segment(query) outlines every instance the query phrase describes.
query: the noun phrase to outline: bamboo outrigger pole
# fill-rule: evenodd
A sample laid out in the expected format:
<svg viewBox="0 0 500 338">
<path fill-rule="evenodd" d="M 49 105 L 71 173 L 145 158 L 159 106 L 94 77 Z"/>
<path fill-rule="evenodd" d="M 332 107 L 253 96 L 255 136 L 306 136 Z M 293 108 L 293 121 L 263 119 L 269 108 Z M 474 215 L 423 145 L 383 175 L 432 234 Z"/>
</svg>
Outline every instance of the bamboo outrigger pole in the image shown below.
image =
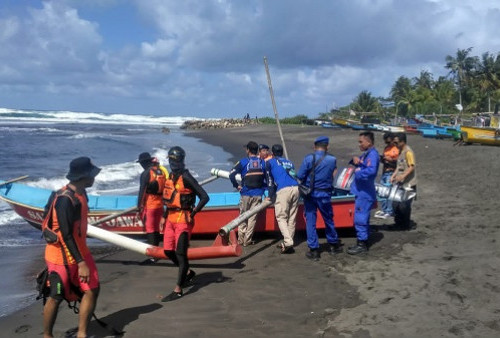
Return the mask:
<svg viewBox="0 0 500 338">
<path fill-rule="evenodd" d="M 273 108 L 281 140 L 284 152 L 285 157 L 288 158 L 288 155 L 286 146 L 284 140 L 280 123 L 274 97 L 273 91 L 270 74 L 267 59 L 268 58 L 264 56 L 264 63 L 266 71 L 267 78 L 271 99 Z"/>
<path fill-rule="evenodd" d="M 11 183 L 25 179 L 29 177 L 28 175 L 23 175 L 25 176 L 21 176 L 13 179 L 11 179 L 0 183 L 0 186 L 6 185 L 10 183 Z"/>
</svg>

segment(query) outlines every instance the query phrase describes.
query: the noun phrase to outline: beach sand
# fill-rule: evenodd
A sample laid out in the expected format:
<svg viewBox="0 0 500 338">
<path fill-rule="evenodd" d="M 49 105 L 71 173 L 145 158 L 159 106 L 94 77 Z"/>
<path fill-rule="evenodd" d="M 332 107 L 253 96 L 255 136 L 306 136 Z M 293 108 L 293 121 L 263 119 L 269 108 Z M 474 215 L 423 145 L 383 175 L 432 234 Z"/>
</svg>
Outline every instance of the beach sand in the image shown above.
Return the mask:
<svg viewBox="0 0 500 338">
<path fill-rule="evenodd" d="M 198 274 L 195 285 L 185 289 L 185 297 L 169 303 L 161 303 L 159 299 L 171 291 L 176 281 L 177 269 L 165 261 L 152 266 L 138 265 L 145 257 L 124 250 L 101 258 L 98 263 L 102 284 L 96 314 L 117 329 L 125 331 L 124 337 L 268 337 L 500 337 L 500 250 L 499 211 L 500 148 L 481 146 L 453 146 L 453 141 L 427 139 L 409 134 L 408 143 L 416 153 L 419 195 L 413 206 L 413 217 L 418 229 L 409 232 L 389 231 L 390 220 L 372 219 L 371 247 L 368 255 L 352 257 L 344 253 L 333 257 L 324 253 L 319 262 L 311 262 L 304 257 L 307 247 L 304 233 L 297 234 L 298 245 L 294 255 L 280 255 L 275 245 L 280 235 L 258 236 L 256 246 L 245 247 L 242 257 L 227 258 L 192 262 L 192 267 Z M 338 167 L 344 167 L 352 156 L 360 153 L 357 145 L 358 131 L 315 127 L 283 126 L 289 156 L 298 168 L 304 155 L 312 150 L 312 141 L 319 135 L 330 135 L 330 152 L 338 158 Z M 244 156 L 243 145 L 250 140 L 271 145 L 280 141 L 276 126 L 188 132 L 192 136 L 222 147 L 233 155 L 235 160 Z M 37 337 L 42 331 L 42 306 L 39 302 L 0 320 L 0 337 Z M 76 326 L 77 318 L 66 306 L 62 306 L 55 328 L 56 337 L 62 337 L 65 331 Z M 112 337 L 93 320 L 88 334 L 98 337 Z M 353 231 L 342 231 L 340 235 L 346 247 L 356 242 Z M 376 148 L 382 149 L 382 137 L 379 132 L 376 136 Z M 208 240 L 193 240 L 192 246 L 208 245 Z M 320 242 L 325 243 L 324 236 L 320 236 Z"/>
</svg>

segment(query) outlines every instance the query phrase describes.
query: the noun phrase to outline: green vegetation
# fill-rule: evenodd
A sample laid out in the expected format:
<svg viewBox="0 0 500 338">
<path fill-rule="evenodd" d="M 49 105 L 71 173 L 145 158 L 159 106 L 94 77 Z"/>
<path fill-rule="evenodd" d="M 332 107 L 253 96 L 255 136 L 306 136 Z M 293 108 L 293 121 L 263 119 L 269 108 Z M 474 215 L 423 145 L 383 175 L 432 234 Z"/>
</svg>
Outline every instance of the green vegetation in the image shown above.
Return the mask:
<svg viewBox="0 0 500 338">
<path fill-rule="evenodd" d="M 315 121 L 309 118 L 305 115 L 295 115 L 297 116 L 280 119 L 280 123 L 283 124 L 300 124 L 313 125 Z M 268 117 L 258 118 L 259 123 L 268 124 L 276 124 L 276 120 L 274 118 Z"/>
<path fill-rule="evenodd" d="M 467 114 L 479 112 L 493 111 L 496 104 L 500 103 L 500 52 L 495 55 L 486 52 L 480 57 L 471 55 L 472 48 L 462 50 L 458 48 L 456 56 L 446 55 L 444 67 L 450 71 L 447 77 L 441 76 L 435 81 L 432 73 L 422 70 L 418 76 L 411 79 L 401 75 L 393 85 L 388 98 L 374 97 L 370 92 L 365 90 L 358 94 L 349 105 L 329 113 L 349 115 L 349 111 L 362 112 L 375 112 L 385 117 L 386 113 L 399 116 L 413 116 L 417 114 L 455 114 L 459 112 L 456 105 L 460 104 L 463 108 L 463 112 Z"/>
</svg>

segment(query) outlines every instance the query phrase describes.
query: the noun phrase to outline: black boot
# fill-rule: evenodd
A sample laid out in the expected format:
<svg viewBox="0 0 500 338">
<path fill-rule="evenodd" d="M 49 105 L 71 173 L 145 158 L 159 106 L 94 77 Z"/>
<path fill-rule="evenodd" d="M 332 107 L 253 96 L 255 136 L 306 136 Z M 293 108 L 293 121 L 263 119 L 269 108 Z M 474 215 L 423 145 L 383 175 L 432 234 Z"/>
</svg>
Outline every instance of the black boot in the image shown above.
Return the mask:
<svg viewBox="0 0 500 338">
<path fill-rule="evenodd" d="M 306 253 L 306 257 L 314 261 L 318 261 L 320 258 L 320 256 L 319 249 L 311 249 L 307 252 Z"/>
<path fill-rule="evenodd" d="M 335 243 L 329 243 L 328 249 L 327 250 L 330 255 L 332 255 L 332 256 L 343 252 L 342 244 L 340 240 Z"/>
<path fill-rule="evenodd" d="M 155 245 L 156 239 L 156 234 L 154 233 L 147 233 L 146 236 L 146 240 L 149 245 Z"/>
<path fill-rule="evenodd" d="M 368 249 L 366 241 L 362 241 L 358 240 L 356 245 L 348 248 L 347 253 L 351 255 L 356 255 L 360 254 L 365 253 L 369 250 Z"/>
</svg>

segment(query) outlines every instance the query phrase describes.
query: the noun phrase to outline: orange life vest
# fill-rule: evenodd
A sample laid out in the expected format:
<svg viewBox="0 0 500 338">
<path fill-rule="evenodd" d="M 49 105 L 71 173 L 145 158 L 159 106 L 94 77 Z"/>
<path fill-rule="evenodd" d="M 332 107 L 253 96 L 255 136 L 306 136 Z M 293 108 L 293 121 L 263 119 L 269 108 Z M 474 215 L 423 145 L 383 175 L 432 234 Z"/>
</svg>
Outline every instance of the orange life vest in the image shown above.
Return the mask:
<svg viewBox="0 0 500 338">
<path fill-rule="evenodd" d="M 60 265 L 69 265 L 77 263 L 73 256 L 72 256 L 65 243 L 59 227 L 55 205 L 58 198 L 70 198 L 71 201 L 74 207 L 80 206 L 80 216 L 73 224 L 73 237 L 77 247 L 82 257 L 84 257 L 90 253 L 86 243 L 88 207 L 86 196 L 73 192 L 66 186 L 55 194 L 53 201 L 47 214 L 42 227 L 51 222 L 51 227 L 58 237 L 57 243 L 47 244 L 45 252 L 45 259 L 52 263 Z"/>
<path fill-rule="evenodd" d="M 158 166 L 154 166 L 150 168 L 150 179 L 147 187 L 146 188 L 144 206 L 148 209 L 155 209 L 163 207 L 162 195 L 164 190 L 166 179 L 166 175 L 164 171 Z"/>
<path fill-rule="evenodd" d="M 185 220 L 188 224 L 190 222 L 189 215 L 195 204 L 196 196 L 192 189 L 185 187 L 182 175 L 180 175 L 174 182 L 174 175 L 171 173 L 165 183 L 165 186 L 163 194 L 163 199 L 168 211 L 168 219 L 174 223 L 179 223 Z M 182 217 L 184 214 L 185 218 Z"/>
</svg>

